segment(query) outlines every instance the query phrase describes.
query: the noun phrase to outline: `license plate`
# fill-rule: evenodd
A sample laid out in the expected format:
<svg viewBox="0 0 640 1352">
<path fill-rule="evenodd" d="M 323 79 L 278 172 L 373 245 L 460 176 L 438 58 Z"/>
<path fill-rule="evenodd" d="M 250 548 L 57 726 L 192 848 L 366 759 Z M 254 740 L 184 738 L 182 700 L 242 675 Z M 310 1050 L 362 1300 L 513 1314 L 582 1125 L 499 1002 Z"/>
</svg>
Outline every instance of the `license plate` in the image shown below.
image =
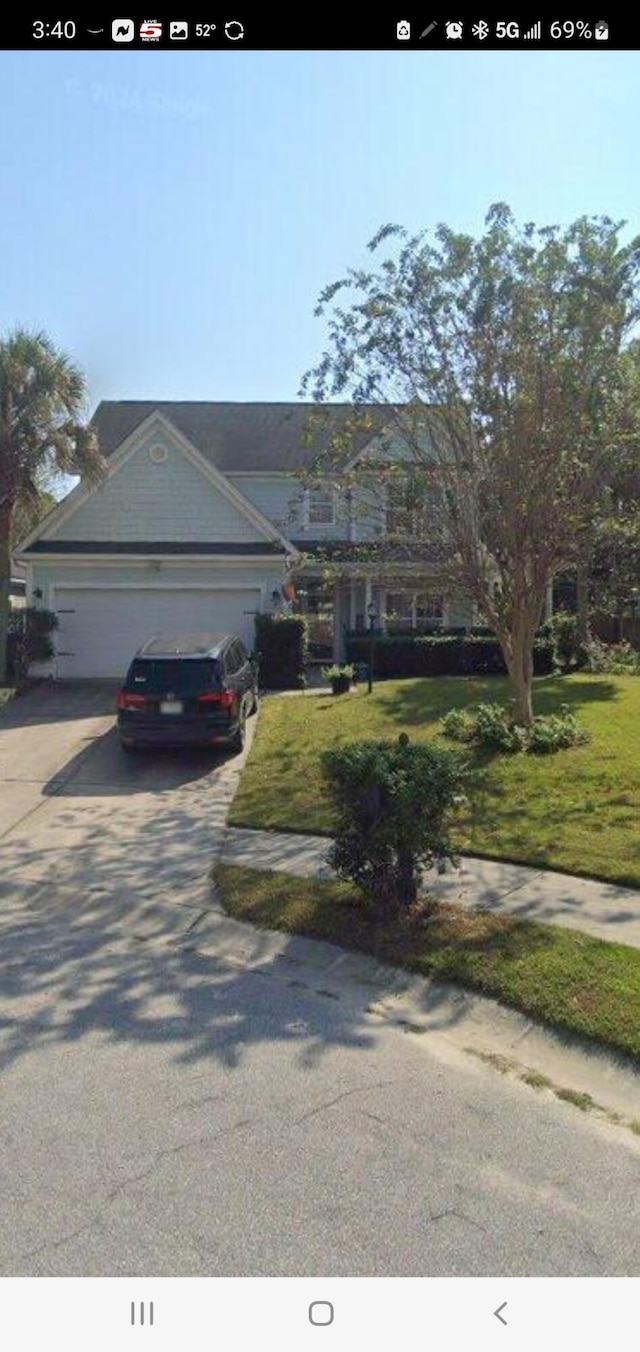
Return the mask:
<svg viewBox="0 0 640 1352">
<path fill-rule="evenodd" d="M 164 714 L 174 715 L 183 713 L 183 701 L 177 701 L 167 700 L 160 702 L 160 712 Z"/>
</svg>

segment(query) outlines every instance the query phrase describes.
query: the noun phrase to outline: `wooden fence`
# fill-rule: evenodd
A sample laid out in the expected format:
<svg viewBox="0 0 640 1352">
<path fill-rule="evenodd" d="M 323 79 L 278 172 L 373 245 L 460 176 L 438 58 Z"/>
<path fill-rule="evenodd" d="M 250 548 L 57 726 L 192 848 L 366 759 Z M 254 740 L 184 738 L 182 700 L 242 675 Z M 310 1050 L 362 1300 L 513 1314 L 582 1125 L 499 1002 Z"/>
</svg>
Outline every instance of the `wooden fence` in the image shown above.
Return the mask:
<svg viewBox="0 0 640 1352">
<path fill-rule="evenodd" d="M 591 629 L 595 636 L 608 643 L 616 643 L 624 640 L 640 651 L 640 616 L 618 617 L 603 615 L 591 617 Z"/>
</svg>

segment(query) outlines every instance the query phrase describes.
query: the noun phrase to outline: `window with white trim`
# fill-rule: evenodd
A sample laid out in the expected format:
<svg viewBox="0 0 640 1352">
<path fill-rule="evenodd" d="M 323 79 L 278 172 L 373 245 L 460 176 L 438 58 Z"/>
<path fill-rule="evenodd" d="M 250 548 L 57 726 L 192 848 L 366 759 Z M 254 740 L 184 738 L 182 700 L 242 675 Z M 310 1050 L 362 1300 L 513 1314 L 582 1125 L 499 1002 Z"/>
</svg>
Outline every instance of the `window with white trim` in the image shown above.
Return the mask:
<svg viewBox="0 0 640 1352">
<path fill-rule="evenodd" d="M 387 591 L 385 617 L 388 630 L 397 629 L 411 631 L 428 630 L 442 625 L 445 617 L 444 596 L 404 591 L 393 592 Z"/>
<path fill-rule="evenodd" d="M 427 507 L 425 489 L 415 478 L 404 473 L 393 478 L 386 486 L 385 505 L 385 527 L 387 535 L 419 538 L 425 535 L 427 524 Z"/>
<path fill-rule="evenodd" d="M 306 489 L 306 520 L 309 525 L 317 524 L 328 525 L 333 525 L 335 520 L 335 494 L 332 485 L 318 484 Z"/>
</svg>

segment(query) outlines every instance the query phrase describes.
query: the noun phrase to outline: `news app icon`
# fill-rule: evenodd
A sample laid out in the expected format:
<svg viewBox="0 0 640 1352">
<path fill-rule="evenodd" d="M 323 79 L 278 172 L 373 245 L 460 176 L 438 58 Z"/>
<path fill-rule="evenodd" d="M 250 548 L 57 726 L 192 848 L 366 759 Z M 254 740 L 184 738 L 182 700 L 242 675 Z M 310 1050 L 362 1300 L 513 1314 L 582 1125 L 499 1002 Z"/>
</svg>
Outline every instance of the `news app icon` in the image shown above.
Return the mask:
<svg viewBox="0 0 640 1352">
<path fill-rule="evenodd" d="M 169 27 L 169 36 L 171 41 L 184 41 L 188 39 L 188 22 L 171 21 Z"/>
<path fill-rule="evenodd" d="M 135 35 L 135 23 L 133 19 L 114 19 L 112 22 L 112 41 L 119 43 L 125 43 L 132 42 Z"/>
<path fill-rule="evenodd" d="M 150 43 L 157 43 L 161 41 L 162 37 L 162 22 L 145 20 L 140 23 L 140 37 L 143 42 Z"/>
</svg>

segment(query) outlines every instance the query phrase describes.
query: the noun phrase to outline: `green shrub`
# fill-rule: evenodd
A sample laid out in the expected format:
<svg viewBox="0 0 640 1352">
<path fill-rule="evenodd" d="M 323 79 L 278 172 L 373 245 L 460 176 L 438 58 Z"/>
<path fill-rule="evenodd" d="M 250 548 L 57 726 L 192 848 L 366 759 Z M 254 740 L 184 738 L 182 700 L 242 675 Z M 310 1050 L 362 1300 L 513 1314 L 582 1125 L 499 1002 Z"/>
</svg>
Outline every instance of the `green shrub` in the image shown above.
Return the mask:
<svg viewBox="0 0 640 1352">
<path fill-rule="evenodd" d="M 476 731 L 476 717 L 470 710 L 462 709 L 453 709 L 446 714 L 442 720 L 442 729 L 446 736 L 453 740 L 463 743 L 468 743 L 474 739 Z"/>
<path fill-rule="evenodd" d="M 549 754 L 568 747 L 585 743 L 589 740 L 589 735 L 585 729 L 580 726 L 574 716 L 562 705 L 560 715 L 539 716 L 535 718 L 533 728 L 529 735 L 527 750 L 535 754 Z"/>
<path fill-rule="evenodd" d="M 57 615 L 52 611 L 30 607 L 11 612 L 7 636 L 7 673 L 10 680 L 19 682 L 27 676 L 30 666 L 34 663 L 46 662 L 54 656 L 54 646 L 52 635 L 59 623 Z"/>
<path fill-rule="evenodd" d="M 307 651 L 307 627 L 305 617 L 293 615 L 257 615 L 255 620 L 256 642 L 256 652 L 259 664 L 261 686 L 271 689 L 300 689 L 306 685 L 305 670 Z"/>
<path fill-rule="evenodd" d="M 323 752 L 321 766 L 335 815 L 335 837 L 329 860 L 340 877 L 361 887 L 370 899 L 381 922 L 416 900 L 421 867 L 431 866 L 437 858 L 454 857 L 449 837 L 449 815 L 459 796 L 463 780 L 463 770 L 458 755 L 431 743 L 413 744 L 403 732 L 397 741 L 362 741 Z"/>
<path fill-rule="evenodd" d="M 529 729 L 515 723 L 508 709 L 498 704 L 482 703 L 472 709 L 450 711 L 441 721 L 443 733 L 454 740 L 475 743 L 488 749 L 510 753 L 525 751 L 534 754 L 548 754 L 568 747 L 585 743 L 589 740 L 589 734 L 580 726 L 567 705 L 561 705 L 559 715 L 535 716 L 533 726 Z"/>
<path fill-rule="evenodd" d="M 506 669 L 499 643 L 495 637 L 483 634 L 466 634 L 441 633 L 436 635 L 375 636 L 373 648 L 373 673 L 377 679 L 431 676 L 466 675 L 481 676 L 506 674 Z M 553 668 L 553 646 L 549 638 L 537 638 L 534 647 L 534 670 L 536 675 L 549 675 Z M 370 655 L 370 640 L 368 636 L 350 634 L 346 640 L 347 659 L 353 663 L 368 662 Z"/>
<path fill-rule="evenodd" d="M 476 709 L 476 720 L 475 739 L 479 744 L 488 748 L 513 753 L 523 750 L 527 744 L 527 734 L 524 728 L 514 723 L 509 711 L 502 706 L 491 703 L 480 703 Z"/>
<path fill-rule="evenodd" d="M 578 620 L 576 614 L 560 609 L 551 616 L 542 627 L 541 634 L 551 642 L 553 650 L 553 664 L 556 669 L 565 673 L 574 667 L 583 667 L 586 662 L 586 657 L 578 639 Z"/>
<path fill-rule="evenodd" d="M 640 674 L 640 653 L 625 641 L 613 644 L 607 644 L 592 635 L 586 644 L 586 654 L 589 669 L 593 672 L 611 674 Z"/>
<path fill-rule="evenodd" d="M 355 667 L 351 664 L 334 664 L 330 666 L 325 666 L 321 668 L 321 675 L 323 679 L 330 682 L 335 679 L 346 678 L 353 681 Z"/>
</svg>

